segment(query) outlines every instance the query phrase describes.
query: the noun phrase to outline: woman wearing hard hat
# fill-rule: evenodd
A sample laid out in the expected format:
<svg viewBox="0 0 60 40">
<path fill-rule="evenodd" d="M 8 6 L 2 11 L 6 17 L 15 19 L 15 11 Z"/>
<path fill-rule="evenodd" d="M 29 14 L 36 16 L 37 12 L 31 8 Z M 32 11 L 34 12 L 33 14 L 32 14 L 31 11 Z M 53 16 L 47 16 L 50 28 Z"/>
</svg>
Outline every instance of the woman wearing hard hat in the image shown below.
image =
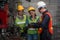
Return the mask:
<svg viewBox="0 0 60 40">
<path fill-rule="evenodd" d="M 31 23 L 37 23 L 37 22 L 39 18 L 36 14 L 35 12 L 35 8 L 34 7 L 30 7 L 29 6 L 28 11 L 30 15 L 28 18 L 28 21 L 30 25 L 29 24 L 27 32 L 28 36 L 28 40 L 38 40 L 38 28 L 34 28 L 32 25 L 34 24 Z"/>
<path fill-rule="evenodd" d="M 40 34 L 40 40 L 51 40 L 53 32 L 52 21 L 52 17 L 50 13 L 46 8 L 47 8 L 46 5 L 46 3 L 42 1 L 41 1 L 37 3 L 39 12 L 42 14 L 42 22 L 40 26 L 41 26 L 43 30 L 42 31 Z"/>
<path fill-rule="evenodd" d="M 17 17 L 16 15 L 15 23 L 18 27 L 19 25 L 19 28 L 22 30 L 19 30 L 21 34 L 22 37 L 25 37 L 24 29 L 27 25 L 27 19 L 25 14 L 24 16 L 24 7 L 22 5 L 18 5 L 17 9 L 18 13 Z"/>
</svg>

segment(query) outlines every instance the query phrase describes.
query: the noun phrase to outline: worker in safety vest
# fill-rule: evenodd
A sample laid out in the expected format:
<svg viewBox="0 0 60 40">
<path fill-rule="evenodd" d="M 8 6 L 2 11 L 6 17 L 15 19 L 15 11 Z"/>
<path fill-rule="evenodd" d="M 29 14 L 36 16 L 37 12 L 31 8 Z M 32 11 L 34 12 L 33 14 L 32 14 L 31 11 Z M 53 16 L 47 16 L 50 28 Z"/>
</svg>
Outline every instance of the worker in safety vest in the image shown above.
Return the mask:
<svg viewBox="0 0 60 40">
<path fill-rule="evenodd" d="M 28 8 L 28 12 L 30 15 L 28 18 L 28 22 L 29 24 L 27 32 L 28 36 L 28 40 L 38 40 L 38 28 L 34 28 L 34 27 L 33 23 L 37 23 L 39 18 L 36 14 L 35 12 L 35 8 L 31 6 Z"/>
<path fill-rule="evenodd" d="M 22 5 L 18 5 L 17 9 L 18 13 L 17 17 L 16 15 L 15 23 L 20 29 L 21 36 L 24 37 L 25 36 L 24 29 L 27 25 L 27 18 L 26 17 L 28 16 L 24 15 L 24 7 Z"/>
<path fill-rule="evenodd" d="M 42 27 L 38 29 L 40 30 L 38 31 L 40 34 L 40 40 L 51 40 L 53 33 L 52 21 L 52 17 L 49 11 L 47 10 L 46 3 L 42 1 L 40 1 L 37 3 L 39 12 L 42 14 L 42 21 L 40 26 Z"/>
</svg>

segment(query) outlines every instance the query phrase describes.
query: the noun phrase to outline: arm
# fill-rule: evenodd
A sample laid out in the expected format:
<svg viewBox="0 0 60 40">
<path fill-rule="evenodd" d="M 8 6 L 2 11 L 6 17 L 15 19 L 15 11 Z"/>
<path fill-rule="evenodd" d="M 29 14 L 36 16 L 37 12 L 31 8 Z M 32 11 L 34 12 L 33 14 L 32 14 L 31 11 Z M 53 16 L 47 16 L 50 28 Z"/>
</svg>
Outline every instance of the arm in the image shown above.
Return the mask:
<svg viewBox="0 0 60 40">
<path fill-rule="evenodd" d="M 48 28 L 48 24 L 50 19 L 51 18 L 47 15 L 46 14 L 41 24 L 41 27 L 45 29 Z"/>
</svg>

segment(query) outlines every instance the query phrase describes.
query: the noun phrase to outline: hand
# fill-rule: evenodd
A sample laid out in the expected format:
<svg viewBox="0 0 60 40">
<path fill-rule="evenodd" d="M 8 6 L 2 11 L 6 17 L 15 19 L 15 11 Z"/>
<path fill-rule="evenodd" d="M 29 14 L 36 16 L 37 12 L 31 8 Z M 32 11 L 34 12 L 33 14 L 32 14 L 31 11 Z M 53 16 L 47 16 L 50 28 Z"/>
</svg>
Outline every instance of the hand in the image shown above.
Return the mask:
<svg viewBox="0 0 60 40">
<path fill-rule="evenodd" d="M 44 29 L 40 28 L 38 30 L 38 34 L 41 34 L 43 30 Z"/>
</svg>

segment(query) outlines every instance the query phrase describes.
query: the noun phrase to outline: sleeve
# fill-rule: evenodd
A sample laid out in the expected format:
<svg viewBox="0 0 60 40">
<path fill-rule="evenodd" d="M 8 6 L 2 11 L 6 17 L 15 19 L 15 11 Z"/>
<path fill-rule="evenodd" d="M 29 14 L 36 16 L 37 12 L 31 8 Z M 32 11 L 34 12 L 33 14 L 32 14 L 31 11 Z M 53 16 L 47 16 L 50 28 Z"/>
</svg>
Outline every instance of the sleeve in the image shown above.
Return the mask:
<svg viewBox="0 0 60 40">
<path fill-rule="evenodd" d="M 49 24 L 50 17 L 47 15 L 46 14 L 41 24 L 42 29 L 43 28 L 47 28 L 48 22 Z"/>
</svg>

